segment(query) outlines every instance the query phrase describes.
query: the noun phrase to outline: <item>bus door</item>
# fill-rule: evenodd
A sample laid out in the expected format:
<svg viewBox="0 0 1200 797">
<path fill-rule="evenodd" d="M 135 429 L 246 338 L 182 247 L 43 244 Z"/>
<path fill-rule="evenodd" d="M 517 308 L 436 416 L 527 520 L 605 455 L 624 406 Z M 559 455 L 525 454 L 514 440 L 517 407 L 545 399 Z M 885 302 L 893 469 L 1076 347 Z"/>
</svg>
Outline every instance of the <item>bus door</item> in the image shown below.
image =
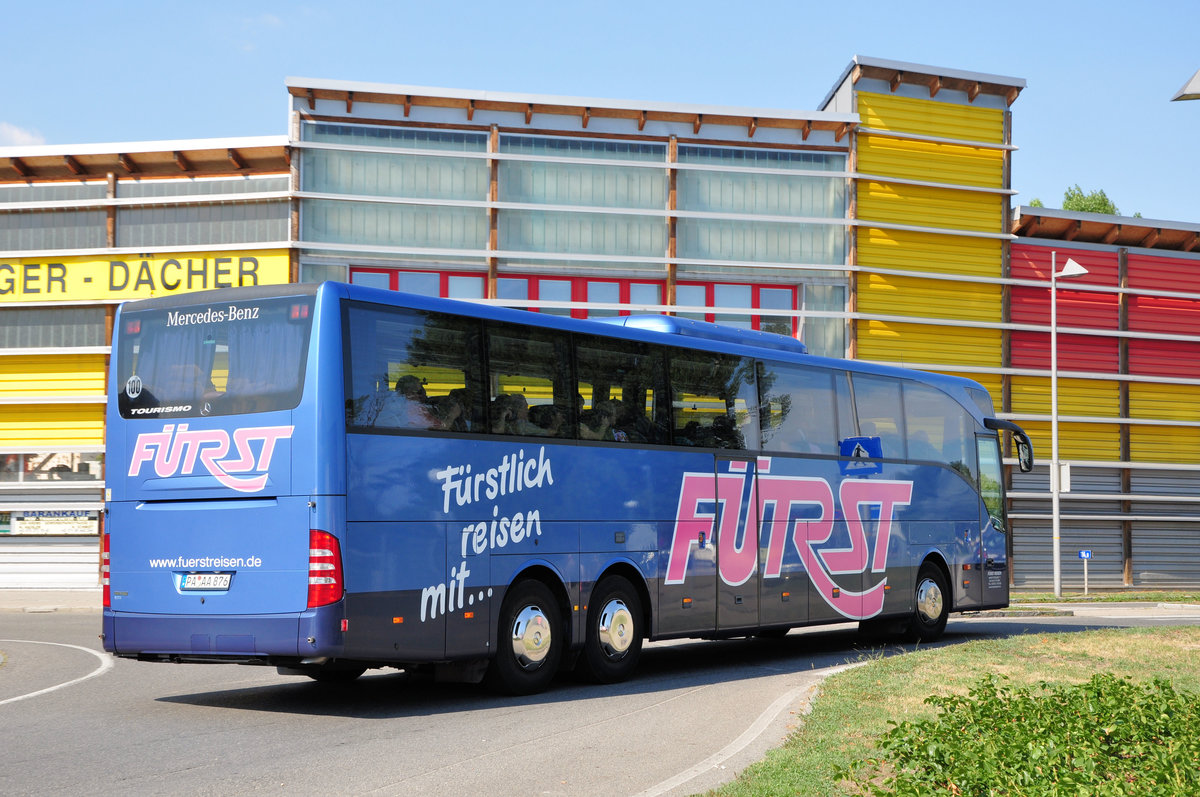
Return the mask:
<svg viewBox="0 0 1200 797">
<path fill-rule="evenodd" d="M 759 550 L 760 526 L 756 457 L 717 455 L 714 487 L 716 511 L 717 607 L 717 629 L 746 628 L 759 625 Z"/>
<path fill-rule="evenodd" d="M 976 572 L 980 587 L 980 594 L 983 605 L 1007 605 L 1009 598 L 1009 579 L 1007 557 L 1007 522 L 1000 451 L 997 437 L 993 434 L 977 436 L 979 463 L 980 492 L 982 499 L 980 525 L 980 558 L 982 570 Z"/>
<path fill-rule="evenodd" d="M 685 472 L 676 518 L 667 549 L 666 571 L 660 587 L 659 632 L 666 634 L 713 631 L 718 629 L 751 627 L 758 624 L 758 510 L 756 494 L 756 462 L 753 457 L 717 455 L 709 472 Z"/>
</svg>

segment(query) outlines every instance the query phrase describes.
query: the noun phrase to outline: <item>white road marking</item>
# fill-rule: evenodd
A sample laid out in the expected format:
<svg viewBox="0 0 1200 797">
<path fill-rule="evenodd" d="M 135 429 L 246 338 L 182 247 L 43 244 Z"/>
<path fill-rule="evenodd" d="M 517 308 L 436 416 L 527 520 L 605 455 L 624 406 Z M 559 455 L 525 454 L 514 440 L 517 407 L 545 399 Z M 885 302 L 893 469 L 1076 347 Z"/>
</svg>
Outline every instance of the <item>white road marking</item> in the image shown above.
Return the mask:
<svg viewBox="0 0 1200 797">
<path fill-rule="evenodd" d="M 68 644 L 29 640 L 7 639 L 0 639 L 0 643 L 14 643 L 48 645 L 73 649 L 82 651 L 92 655 L 100 660 L 100 666 L 89 674 L 56 685 L 32 692 L 1 700 L 0 705 L 8 704 L 50 693 L 73 685 L 100 675 L 113 668 L 114 664 L 112 658 L 85 647 Z"/>
</svg>

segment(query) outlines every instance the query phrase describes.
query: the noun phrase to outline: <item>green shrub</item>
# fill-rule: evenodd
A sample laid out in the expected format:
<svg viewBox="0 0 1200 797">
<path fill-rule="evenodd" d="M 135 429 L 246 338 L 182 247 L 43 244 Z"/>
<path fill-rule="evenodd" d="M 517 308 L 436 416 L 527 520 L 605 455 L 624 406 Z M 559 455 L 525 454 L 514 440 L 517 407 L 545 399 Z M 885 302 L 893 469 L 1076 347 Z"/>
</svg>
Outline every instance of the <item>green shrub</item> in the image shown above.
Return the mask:
<svg viewBox="0 0 1200 797">
<path fill-rule="evenodd" d="M 966 696 L 930 697 L 925 701 L 938 709 L 937 717 L 895 724 L 878 741 L 881 757 L 858 761 L 837 775 L 870 794 L 900 796 L 939 794 L 980 796 L 1003 795 L 1164 795 L 1200 795 L 1200 702 L 1195 695 L 1177 691 L 1161 678 L 1139 683 L 1109 674 L 1097 674 L 1084 684 L 1062 686 L 1042 682 L 1031 688 L 1011 686 L 1007 678 L 990 675 L 977 682 Z"/>
</svg>

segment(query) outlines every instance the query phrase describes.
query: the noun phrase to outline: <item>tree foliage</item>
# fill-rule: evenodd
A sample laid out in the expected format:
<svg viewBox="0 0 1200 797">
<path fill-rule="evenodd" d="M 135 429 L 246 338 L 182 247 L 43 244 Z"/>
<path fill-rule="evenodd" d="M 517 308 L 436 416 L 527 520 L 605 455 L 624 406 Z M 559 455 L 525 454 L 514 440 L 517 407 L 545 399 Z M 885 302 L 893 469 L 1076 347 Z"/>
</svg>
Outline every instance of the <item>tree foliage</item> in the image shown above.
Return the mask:
<svg viewBox="0 0 1200 797">
<path fill-rule="evenodd" d="M 1062 209 L 1071 211 L 1097 213 L 1111 215 L 1120 215 L 1118 208 L 1107 196 L 1103 190 L 1098 189 L 1085 193 L 1078 184 L 1071 187 L 1064 192 Z"/>
</svg>

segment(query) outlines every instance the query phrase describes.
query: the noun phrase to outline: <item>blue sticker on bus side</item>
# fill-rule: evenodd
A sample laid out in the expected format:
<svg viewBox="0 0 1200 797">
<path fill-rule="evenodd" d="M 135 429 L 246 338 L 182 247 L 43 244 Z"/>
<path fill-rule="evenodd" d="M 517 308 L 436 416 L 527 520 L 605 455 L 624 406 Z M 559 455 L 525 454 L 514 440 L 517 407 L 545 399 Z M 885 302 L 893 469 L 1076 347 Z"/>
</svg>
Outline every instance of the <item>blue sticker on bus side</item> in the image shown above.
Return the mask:
<svg viewBox="0 0 1200 797">
<path fill-rule="evenodd" d="M 858 437 L 848 437 L 840 441 L 841 473 L 846 476 L 861 476 L 882 473 L 883 469 L 882 462 L 878 461 L 883 458 L 882 441 L 879 436 L 860 436 Z"/>
</svg>

